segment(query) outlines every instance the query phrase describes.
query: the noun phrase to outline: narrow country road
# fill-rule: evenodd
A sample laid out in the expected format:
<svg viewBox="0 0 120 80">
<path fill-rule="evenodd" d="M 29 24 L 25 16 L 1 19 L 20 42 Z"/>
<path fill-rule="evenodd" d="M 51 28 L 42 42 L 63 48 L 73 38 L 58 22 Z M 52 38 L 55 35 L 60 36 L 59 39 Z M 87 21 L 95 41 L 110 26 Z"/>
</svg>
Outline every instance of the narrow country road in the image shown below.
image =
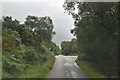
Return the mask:
<svg viewBox="0 0 120 80">
<path fill-rule="evenodd" d="M 58 55 L 60 56 L 56 56 L 56 62 L 53 68 L 48 75 L 47 78 L 90 78 L 76 65 L 75 61 L 77 58 L 77 56 L 68 56 Z"/>
</svg>

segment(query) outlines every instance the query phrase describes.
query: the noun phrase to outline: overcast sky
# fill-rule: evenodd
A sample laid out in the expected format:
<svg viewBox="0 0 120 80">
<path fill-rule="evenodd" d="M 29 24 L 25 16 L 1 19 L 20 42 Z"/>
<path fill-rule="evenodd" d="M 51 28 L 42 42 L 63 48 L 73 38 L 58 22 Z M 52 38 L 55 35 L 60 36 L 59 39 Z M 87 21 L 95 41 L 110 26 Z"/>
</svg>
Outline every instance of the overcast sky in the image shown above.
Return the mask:
<svg viewBox="0 0 120 80">
<path fill-rule="evenodd" d="M 73 36 L 70 32 L 70 30 L 74 28 L 74 22 L 72 17 L 66 13 L 63 12 L 65 12 L 63 6 L 64 0 L 38 0 L 40 1 L 36 0 L 29 0 L 29 3 L 28 0 L 15 0 L 17 1 L 13 0 L 4 0 L 4 2 L 2 2 L 2 7 L 3 13 L 1 13 L 5 16 L 12 16 L 13 18 L 18 20 L 22 22 L 22 23 L 24 22 L 27 15 L 40 16 L 50 16 L 53 21 L 54 26 L 54 30 L 56 33 L 57 34 L 53 37 L 53 41 L 57 44 L 60 45 L 61 42 L 66 40 L 70 40 L 74 37 Z"/>
</svg>

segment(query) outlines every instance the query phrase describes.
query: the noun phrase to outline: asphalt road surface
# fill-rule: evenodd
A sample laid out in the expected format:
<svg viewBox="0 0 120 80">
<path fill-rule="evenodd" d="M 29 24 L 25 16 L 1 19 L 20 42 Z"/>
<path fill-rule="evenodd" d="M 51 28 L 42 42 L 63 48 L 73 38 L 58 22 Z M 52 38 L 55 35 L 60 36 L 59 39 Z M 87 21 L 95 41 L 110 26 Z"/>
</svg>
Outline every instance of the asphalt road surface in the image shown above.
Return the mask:
<svg viewBox="0 0 120 80">
<path fill-rule="evenodd" d="M 54 66 L 50 72 L 49 73 L 47 77 L 48 78 L 90 78 L 76 65 L 75 61 L 77 58 L 77 56 L 68 56 L 58 55 L 60 56 L 56 56 L 56 62 Z"/>
</svg>

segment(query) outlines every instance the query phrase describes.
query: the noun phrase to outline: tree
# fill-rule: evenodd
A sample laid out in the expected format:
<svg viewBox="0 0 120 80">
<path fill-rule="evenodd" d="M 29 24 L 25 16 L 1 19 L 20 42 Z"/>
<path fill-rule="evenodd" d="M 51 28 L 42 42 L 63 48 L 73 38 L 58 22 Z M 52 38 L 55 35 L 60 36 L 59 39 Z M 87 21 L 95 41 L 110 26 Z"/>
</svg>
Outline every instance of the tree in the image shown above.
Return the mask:
<svg viewBox="0 0 120 80">
<path fill-rule="evenodd" d="M 117 76 L 118 65 L 117 62 L 118 61 L 117 54 L 118 53 L 117 50 L 118 30 L 118 22 L 117 24 L 118 17 L 117 19 L 118 15 L 117 10 L 118 10 L 117 3 L 111 2 L 113 3 L 105 2 L 107 3 L 99 2 L 82 2 L 84 3 L 77 1 L 79 2 L 67 2 L 67 0 L 66 0 L 63 7 L 64 7 L 65 10 L 69 12 L 68 13 L 72 15 L 75 21 L 74 24 L 76 26 L 75 29 L 71 30 L 71 31 L 77 38 L 77 42 L 80 52 L 82 52 L 85 56 L 85 57 L 81 59 L 83 59 L 91 63 L 92 63 L 97 66 L 100 71 L 107 76 L 111 77 L 116 76 Z M 78 10 L 78 13 L 75 13 L 75 10 Z M 112 74 L 110 73 L 111 71 L 112 73 Z M 75 8 L 76 7 L 78 8 Z"/>
<path fill-rule="evenodd" d="M 33 65 L 37 65 L 41 66 L 48 61 L 52 58 L 55 56 L 51 53 L 59 54 L 59 48 L 55 43 L 51 41 L 53 36 L 55 33 L 53 30 L 53 26 L 54 28 L 52 21 L 50 17 L 44 17 L 28 16 L 24 24 L 19 24 L 19 21 L 15 19 L 14 21 L 12 18 L 7 16 L 3 18 L 2 24 L 3 28 L 2 35 L 2 41 L 3 41 L 2 45 L 3 49 L 2 51 L 3 55 L 2 54 L 3 60 L 3 77 L 10 77 L 14 78 L 18 77 L 18 75 L 22 74 L 26 68 L 28 68 Z"/>
<path fill-rule="evenodd" d="M 37 37 L 35 34 L 35 32 L 27 28 L 24 24 L 20 24 L 17 28 L 16 30 L 20 35 L 20 36 L 22 39 L 22 43 L 26 45 L 27 46 L 35 46 L 37 43 L 39 46 L 40 42 L 41 42 L 39 38 L 39 40 L 35 37 Z M 38 43 L 38 42 L 39 42 L 39 43 Z"/>
<path fill-rule="evenodd" d="M 12 17 L 10 16 L 11 17 L 7 16 L 5 17 L 3 17 L 2 28 L 5 29 L 6 28 L 7 29 L 11 29 L 15 30 L 19 25 L 19 21 L 15 19 L 16 20 L 12 20 Z"/>
<path fill-rule="evenodd" d="M 40 37 L 42 37 L 40 38 L 45 41 L 49 41 L 53 38 L 52 37 L 55 33 L 53 30 L 53 26 L 54 28 L 53 23 L 50 17 L 39 17 L 31 16 L 27 16 L 25 23 L 26 26 L 30 29 L 34 31 L 35 31 L 36 35 Z"/>
<path fill-rule="evenodd" d="M 61 48 L 62 54 L 68 55 L 69 54 L 79 53 L 77 44 L 76 43 L 76 39 L 74 38 L 70 41 L 63 41 L 61 44 Z"/>
<path fill-rule="evenodd" d="M 71 42 L 67 41 L 63 41 L 61 44 L 61 46 L 62 54 L 63 54 L 67 55 L 71 53 L 71 49 L 70 49 L 72 45 L 71 46 Z"/>
<path fill-rule="evenodd" d="M 50 45 L 51 45 L 49 49 L 50 49 L 51 52 L 52 50 L 55 54 L 59 55 L 60 54 L 60 50 L 59 46 L 58 46 L 53 42 L 51 42 Z"/>
</svg>

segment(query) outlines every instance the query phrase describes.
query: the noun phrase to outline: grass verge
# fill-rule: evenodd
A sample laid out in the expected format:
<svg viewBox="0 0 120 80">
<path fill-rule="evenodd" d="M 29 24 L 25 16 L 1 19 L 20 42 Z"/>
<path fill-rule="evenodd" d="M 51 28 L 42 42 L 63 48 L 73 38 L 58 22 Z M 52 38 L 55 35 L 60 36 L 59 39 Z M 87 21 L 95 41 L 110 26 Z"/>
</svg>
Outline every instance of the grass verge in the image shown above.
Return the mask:
<svg viewBox="0 0 120 80">
<path fill-rule="evenodd" d="M 77 64 L 89 77 L 94 78 L 106 78 L 101 74 L 100 73 L 100 72 L 94 68 L 91 66 L 93 65 L 87 62 L 83 61 L 78 60 L 80 61 L 76 60 Z"/>
<path fill-rule="evenodd" d="M 79 54 L 73 54 L 75 53 L 66 55 L 67 56 L 79 56 Z"/>
<path fill-rule="evenodd" d="M 25 71 L 25 73 L 24 73 L 19 77 L 22 78 L 45 78 L 53 66 L 55 62 L 55 58 L 51 59 L 48 60 L 50 61 L 48 61 L 42 65 L 34 65 L 30 68 Z"/>
</svg>

